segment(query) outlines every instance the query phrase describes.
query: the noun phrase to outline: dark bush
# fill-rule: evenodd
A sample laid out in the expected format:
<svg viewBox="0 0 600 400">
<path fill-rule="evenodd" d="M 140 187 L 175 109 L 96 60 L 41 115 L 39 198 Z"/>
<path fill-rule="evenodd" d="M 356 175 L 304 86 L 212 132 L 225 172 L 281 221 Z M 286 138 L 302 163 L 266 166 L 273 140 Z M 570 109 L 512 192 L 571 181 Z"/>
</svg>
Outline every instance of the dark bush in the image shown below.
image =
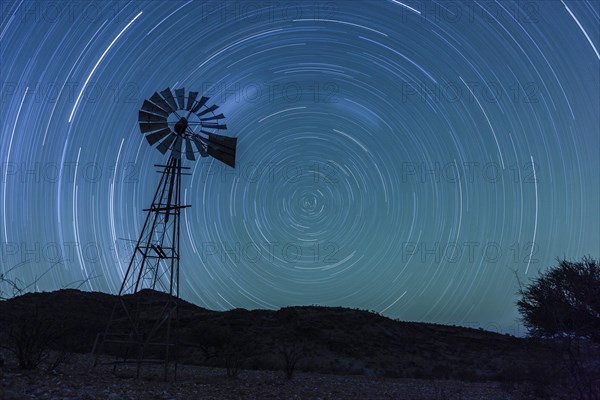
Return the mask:
<svg viewBox="0 0 600 400">
<path fill-rule="evenodd" d="M 37 306 L 22 306 L 23 308 L 20 313 L 21 316 L 2 327 L 0 332 L 1 338 L 1 342 L 0 347 L 4 348 L 14 355 L 21 369 L 30 370 L 36 369 L 43 361 L 49 361 L 48 369 L 54 369 L 66 359 L 65 343 L 64 343 L 66 331 L 63 324 L 50 315 L 45 315 L 40 312 Z M 53 349 L 58 350 L 57 356 L 53 360 L 49 360 L 50 352 Z"/>
</svg>

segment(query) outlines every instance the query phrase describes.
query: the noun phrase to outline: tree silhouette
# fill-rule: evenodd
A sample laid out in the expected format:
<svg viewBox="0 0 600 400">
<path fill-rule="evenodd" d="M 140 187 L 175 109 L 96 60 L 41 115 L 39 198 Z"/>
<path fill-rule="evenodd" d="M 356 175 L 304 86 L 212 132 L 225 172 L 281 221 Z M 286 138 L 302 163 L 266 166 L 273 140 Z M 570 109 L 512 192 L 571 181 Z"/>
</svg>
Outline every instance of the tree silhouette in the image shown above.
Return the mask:
<svg viewBox="0 0 600 400">
<path fill-rule="evenodd" d="M 557 259 L 558 265 L 542 273 L 527 286 L 519 291 L 522 299 L 516 302 L 524 324 L 533 338 L 547 339 L 555 353 L 555 357 L 545 378 L 540 381 L 546 386 L 549 378 L 563 385 L 569 399 L 592 400 L 600 400 L 600 269 L 597 261 L 589 257 L 584 257 L 578 262 Z M 541 365 L 549 360 L 540 360 Z"/>
<path fill-rule="evenodd" d="M 557 259 L 558 265 L 542 273 L 527 286 L 519 291 L 521 298 L 517 303 L 518 309 L 522 317 L 522 321 L 532 336 L 537 337 L 553 338 L 566 336 L 590 339 L 600 343 L 600 267 L 597 261 L 589 257 L 584 257 L 578 262 Z"/>
</svg>

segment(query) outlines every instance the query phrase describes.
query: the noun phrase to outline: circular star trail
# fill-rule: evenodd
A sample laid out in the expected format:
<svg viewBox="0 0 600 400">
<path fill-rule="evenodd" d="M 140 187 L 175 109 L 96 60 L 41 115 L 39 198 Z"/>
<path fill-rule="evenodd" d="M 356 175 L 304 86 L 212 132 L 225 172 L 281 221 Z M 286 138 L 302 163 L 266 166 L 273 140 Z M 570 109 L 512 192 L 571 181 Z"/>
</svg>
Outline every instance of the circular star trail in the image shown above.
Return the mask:
<svg viewBox="0 0 600 400">
<path fill-rule="evenodd" d="M 0 272 L 32 290 L 52 290 L 66 287 L 117 292 L 159 178 L 154 164 L 165 163 L 165 157 L 147 144 L 137 125 L 137 113 L 144 99 L 167 87 L 191 89 L 211 98 L 227 118 L 228 134 L 238 138 L 237 164 L 233 170 L 211 158 L 183 163 L 193 169 L 183 178 L 186 209 L 182 224 L 181 297 L 210 309 L 276 308 L 288 305 L 311 304 L 357 307 L 400 319 L 469 325 L 520 333 L 514 304 L 518 277 L 525 280 L 554 263 L 556 257 L 576 258 L 599 254 L 600 36 L 598 3 L 589 1 L 428 2 L 384 0 L 303 3 L 189 1 L 103 2 L 3 1 L 0 27 L 1 135 L 0 237 L 2 246 Z"/>
</svg>

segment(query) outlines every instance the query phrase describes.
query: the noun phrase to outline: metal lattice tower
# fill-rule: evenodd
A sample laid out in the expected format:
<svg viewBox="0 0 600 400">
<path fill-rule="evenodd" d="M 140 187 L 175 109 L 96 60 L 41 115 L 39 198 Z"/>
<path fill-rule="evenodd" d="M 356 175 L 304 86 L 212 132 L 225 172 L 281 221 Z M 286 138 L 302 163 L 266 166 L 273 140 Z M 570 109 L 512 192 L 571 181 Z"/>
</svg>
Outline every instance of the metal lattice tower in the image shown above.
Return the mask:
<svg viewBox="0 0 600 400">
<path fill-rule="evenodd" d="M 224 115 L 214 113 L 218 105 L 207 106 L 208 98 L 203 96 L 198 100 L 198 92 L 191 92 L 186 96 L 184 88 L 176 89 L 173 97 L 172 89 L 168 88 L 145 100 L 139 113 L 140 129 L 151 146 L 155 145 L 163 155 L 170 151 L 167 165 L 154 165 L 160 168 L 161 177 L 150 207 L 144 210 L 147 215 L 119 291 L 119 299 L 115 305 L 105 331 L 97 336 L 92 352 L 94 356 L 94 367 L 99 364 L 99 355 L 107 353 L 115 356 L 115 360 L 110 362 L 115 370 L 119 364 L 136 364 L 136 377 L 140 374 L 141 365 L 149 363 L 164 364 L 164 378 L 168 379 L 171 365 L 174 365 L 173 378 L 177 369 L 177 346 L 176 329 L 179 297 L 180 225 L 181 210 L 191 206 L 181 204 L 181 178 L 189 168 L 182 166 L 182 156 L 191 161 L 195 161 L 197 152 L 202 157 L 210 156 L 234 168 L 237 139 L 216 134 L 215 130 L 223 130 L 227 128 L 222 122 Z"/>
<path fill-rule="evenodd" d="M 181 166 L 181 160 L 171 156 L 167 165 L 154 165 L 163 168 L 161 178 L 157 188 L 150 208 L 144 210 L 147 214 L 141 233 L 135 248 L 119 292 L 120 296 L 146 289 L 156 290 L 167 293 L 177 298 L 179 297 L 179 272 L 180 214 L 182 209 L 189 206 L 181 204 L 181 178 L 183 169 L 190 169 Z"/>
</svg>

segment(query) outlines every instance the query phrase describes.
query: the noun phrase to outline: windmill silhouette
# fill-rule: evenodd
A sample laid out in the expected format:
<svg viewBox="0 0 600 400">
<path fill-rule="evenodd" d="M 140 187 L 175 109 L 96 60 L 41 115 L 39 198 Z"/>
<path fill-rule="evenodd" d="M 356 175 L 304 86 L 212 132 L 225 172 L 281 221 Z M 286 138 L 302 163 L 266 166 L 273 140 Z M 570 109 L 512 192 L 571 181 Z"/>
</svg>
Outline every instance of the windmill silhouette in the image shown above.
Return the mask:
<svg viewBox="0 0 600 400">
<path fill-rule="evenodd" d="M 174 377 L 177 369 L 177 345 L 176 330 L 172 329 L 177 321 L 179 296 L 180 226 L 181 210 L 191 206 L 182 204 L 181 191 L 181 178 L 189 168 L 181 165 L 183 156 L 190 161 L 196 161 L 196 153 L 203 157 L 212 157 L 235 169 L 237 139 L 217 134 L 216 131 L 227 129 L 223 113 L 215 114 L 218 105 L 207 105 L 209 98 L 202 96 L 198 99 L 199 92 L 190 91 L 187 96 L 184 88 L 176 89 L 175 96 L 169 87 L 159 93 L 155 92 L 149 99 L 144 101 L 139 113 L 139 126 L 150 146 L 155 146 L 164 155 L 168 154 L 167 164 L 157 164 L 161 177 L 149 208 L 145 209 L 146 217 L 119 291 L 119 300 L 113 309 L 105 331 L 97 336 L 93 349 L 94 367 L 99 364 L 99 356 L 105 352 L 117 356 L 111 363 L 114 371 L 119 364 L 137 363 L 136 376 L 139 376 L 141 365 L 147 363 L 164 363 L 164 377 L 168 380 L 170 365 L 174 365 Z M 152 289 L 143 294 L 135 295 L 145 289 Z"/>
</svg>

